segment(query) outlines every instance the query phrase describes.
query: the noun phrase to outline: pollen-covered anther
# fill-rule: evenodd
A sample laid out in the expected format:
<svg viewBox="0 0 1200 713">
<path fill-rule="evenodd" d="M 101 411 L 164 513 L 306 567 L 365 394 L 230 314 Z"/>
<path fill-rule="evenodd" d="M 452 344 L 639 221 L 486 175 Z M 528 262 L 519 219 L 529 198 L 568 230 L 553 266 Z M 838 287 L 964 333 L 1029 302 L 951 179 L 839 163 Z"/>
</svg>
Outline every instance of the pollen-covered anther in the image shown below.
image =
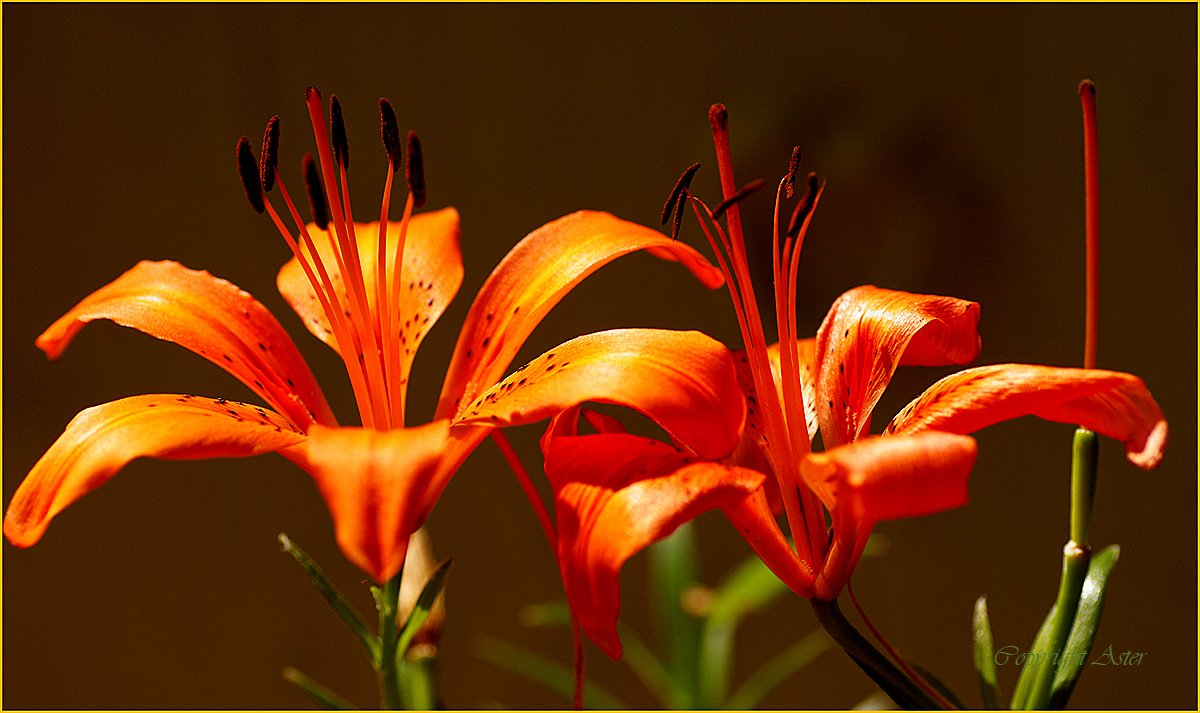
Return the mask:
<svg viewBox="0 0 1200 713">
<path fill-rule="evenodd" d="M 380 128 L 381 138 L 390 163 L 392 172 L 398 171 L 402 164 L 402 149 L 396 115 L 393 107 L 387 98 L 379 98 L 380 116 Z"/>
<path fill-rule="evenodd" d="M 697 162 L 686 168 L 681 174 L 674 185 L 666 201 L 663 206 L 660 217 L 660 224 L 666 225 L 667 219 L 675 212 L 676 203 L 680 200 L 681 194 L 688 190 L 693 179 L 701 165 Z"/>
<path fill-rule="evenodd" d="M 243 136 L 237 142 L 236 152 L 238 173 L 248 200 L 253 209 L 258 213 L 263 213 L 265 207 L 263 199 L 262 187 L 256 162 L 249 144 L 249 140 Z"/>
<path fill-rule="evenodd" d="M 302 171 L 307 195 L 309 199 L 313 222 L 322 230 L 328 229 L 330 217 L 323 189 L 321 183 L 322 179 L 316 161 L 311 153 L 306 152 L 302 160 Z"/>
<path fill-rule="evenodd" d="M 724 213 L 732 206 L 739 203 L 763 188 L 766 182 L 762 179 L 757 179 L 746 184 L 731 196 L 718 205 L 711 215 L 713 220 L 719 220 Z"/>
<path fill-rule="evenodd" d="M 349 150 L 346 129 L 340 102 L 335 94 L 330 96 L 330 130 L 331 144 L 335 162 L 341 169 L 349 171 Z"/>
<path fill-rule="evenodd" d="M 791 237 L 797 236 L 803 223 L 813 208 L 819 189 L 819 178 L 815 172 L 809 172 L 806 177 L 807 187 L 806 191 L 795 208 L 788 225 L 787 235 Z"/>
<path fill-rule="evenodd" d="M 275 175 L 278 164 L 278 157 L 280 133 L 280 118 L 276 115 L 270 118 L 264 130 L 263 140 L 259 163 L 259 177 L 263 191 L 270 192 L 275 185 Z"/>
<path fill-rule="evenodd" d="M 785 177 L 785 188 L 786 196 L 790 201 L 794 196 L 795 177 L 798 170 L 801 157 L 801 146 L 794 146 L 789 161 L 788 171 Z"/>
<path fill-rule="evenodd" d="M 407 185 L 413 200 L 414 208 L 420 208 L 424 206 L 426 199 L 426 188 L 423 164 L 423 158 L 420 141 L 415 131 L 409 131 L 407 135 L 407 146 L 408 152 L 405 172 Z"/>
</svg>

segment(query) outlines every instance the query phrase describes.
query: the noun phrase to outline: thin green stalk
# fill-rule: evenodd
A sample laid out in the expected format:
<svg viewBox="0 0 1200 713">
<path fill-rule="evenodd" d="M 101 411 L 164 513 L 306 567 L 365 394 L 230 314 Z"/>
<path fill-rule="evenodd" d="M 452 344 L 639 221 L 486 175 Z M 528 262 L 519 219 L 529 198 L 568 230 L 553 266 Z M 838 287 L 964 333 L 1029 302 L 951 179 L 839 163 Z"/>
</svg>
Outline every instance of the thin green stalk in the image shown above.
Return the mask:
<svg viewBox="0 0 1200 713">
<path fill-rule="evenodd" d="M 383 590 L 379 608 L 381 653 L 377 668 L 377 679 L 380 691 L 381 703 L 386 709 L 395 710 L 402 708 L 403 703 L 400 693 L 399 679 L 396 660 L 397 636 L 397 608 L 402 574 L 398 573 L 387 582 Z"/>
<path fill-rule="evenodd" d="M 1042 709 L 1049 704 L 1052 683 L 1062 659 L 1069 659 L 1065 647 L 1074 622 L 1091 556 L 1088 534 L 1096 484 L 1098 440 L 1093 432 L 1080 428 L 1074 433 L 1071 488 L 1070 540 L 1064 548 L 1062 576 L 1054 609 L 1049 621 L 1050 628 L 1045 651 L 1047 658 L 1037 671 L 1022 706 L 1027 709 Z"/>
<path fill-rule="evenodd" d="M 836 600 L 826 601 L 812 598 L 810 602 L 819 622 L 835 641 L 870 678 L 902 708 L 928 710 L 941 708 L 922 691 L 864 638 L 842 614 Z"/>
<path fill-rule="evenodd" d="M 292 666 L 286 666 L 282 672 L 283 678 L 300 689 L 314 701 L 324 708 L 331 710 L 356 710 L 355 706 L 339 695 Z"/>
</svg>

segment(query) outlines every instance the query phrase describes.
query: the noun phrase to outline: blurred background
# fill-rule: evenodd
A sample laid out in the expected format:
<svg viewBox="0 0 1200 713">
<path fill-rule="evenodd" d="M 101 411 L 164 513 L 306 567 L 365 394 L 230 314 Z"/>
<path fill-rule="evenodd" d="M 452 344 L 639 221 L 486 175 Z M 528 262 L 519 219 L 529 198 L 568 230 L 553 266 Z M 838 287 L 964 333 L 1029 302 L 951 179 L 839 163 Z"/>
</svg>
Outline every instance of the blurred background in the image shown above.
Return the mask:
<svg viewBox="0 0 1200 713">
<path fill-rule="evenodd" d="M 51 363 L 32 345 L 36 335 L 79 300 L 144 258 L 170 258 L 231 280 L 263 301 L 295 336 L 344 424 L 356 419 L 345 373 L 331 351 L 310 337 L 274 289 L 275 272 L 290 254 L 267 220 L 248 210 L 232 161 L 238 135 L 258 136 L 271 113 L 283 117 L 282 170 L 295 185 L 302 153 L 312 147 L 302 95 L 309 83 L 340 96 L 348 122 L 358 215 L 372 214 L 384 179 L 375 100 L 386 95 L 424 142 L 430 206 L 461 210 L 466 278 L 459 297 L 428 338 L 415 365 L 409 419 L 418 424 L 430 416 L 461 318 L 493 265 L 527 232 L 570 211 L 595 207 L 650 225 L 682 167 L 703 162 L 695 190 L 715 203 L 719 192 L 705 112 L 714 100 L 728 104 L 738 180 L 779 180 L 793 143 L 829 182 L 801 259 L 799 331 L 812 334 L 835 296 L 864 282 L 982 302 L 983 362 L 1081 363 L 1083 333 L 1083 160 L 1077 82 L 1087 76 L 1098 85 L 1102 176 L 1100 365 L 1142 375 L 1171 421 L 1171 446 L 1160 470 L 1144 474 L 1125 462 L 1120 444 L 1104 442 L 1092 543 L 1122 545 L 1097 646 L 1147 653 L 1138 667 L 1089 667 L 1072 702 L 1081 708 L 1193 708 L 1196 704 L 1196 184 L 1196 8 L 1192 5 L 871 6 L 731 5 L 98 6 L 4 6 L 4 501 L 79 409 L 129 395 L 163 391 L 252 399 L 241 383 L 185 350 L 105 323 L 87 327 L 59 362 Z M 8 708 L 304 708 L 310 702 L 279 677 L 284 664 L 296 666 L 366 707 L 376 702 L 373 675 L 356 645 L 275 539 L 287 531 L 366 612 L 371 608 L 364 578 L 336 549 L 327 512 L 310 478 L 280 457 L 183 463 L 140 461 L 58 518 L 41 544 L 25 552 L 3 544 L 3 704 Z M 891 642 L 979 704 L 971 661 L 970 618 L 976 596 L 989 595 L 996 645 L 1027 647 L 1057 588 L 1067 517 L 1071 427 L 1026 419 L 983 431 L 969 507 L 921 520 L 882 524 L 891 551 L 860 566 L 854 585 L 861 601 Z M 521 607 L 562 597 L 555 564 L 526 502 L 492 444 L 485 443 L 452 482 L 428 523 L 438 557 L 454 556 L 440 669 L 448 707 L 565 707 L 569 702 L 480 658 L 485 637 L 511 641 L 569 665 L 570 631 L 523 627 Z M 734 346 L 741 343 L 725 291 L 707 293 L 676 267 L 639 254 L 607 267 L 570 295 L 534 334 L 518 363 L 584 331 L 633 326 L 701 329 Z M 849 707 L 874 689 L 841 652 L 832 650 L 767 699 L 768 708 Z M 742 627 L 735 681 L 817 625 L 806 601 L 789 597 Z M 698 520 L 707 581 L 714 582 L 749 552 L 719 514 Z M 626 669 L 588 646 L 589 673 L 637 707 L 656 705 Z M 948 369 L 902 370 L 877 410 L 875 429 Z M 624 571 L 624 619 L 649 636 L 643 556 Z M 752 197 L 744 209 L 755 259 L 769 261 L 770 198 Z M 537 426 L 510 434 L 535 471 Z M 680 238 L 708 251 L 694 223 L 686 222 Z M 1017 670 L 1000 667 L 1000 685 L 1010 692 Z"/>
</svg>

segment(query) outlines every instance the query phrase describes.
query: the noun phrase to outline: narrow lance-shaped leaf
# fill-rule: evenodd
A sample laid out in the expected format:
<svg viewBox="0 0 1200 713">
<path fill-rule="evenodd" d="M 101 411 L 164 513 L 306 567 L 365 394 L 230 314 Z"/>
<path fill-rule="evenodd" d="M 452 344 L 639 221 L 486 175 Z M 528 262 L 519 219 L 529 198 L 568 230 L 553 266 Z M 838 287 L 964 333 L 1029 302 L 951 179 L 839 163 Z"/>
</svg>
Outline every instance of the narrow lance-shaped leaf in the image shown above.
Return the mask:
<svg viewBox="0 0 1200 713">
<path fill-rule="evenodd" d="M 323 708 L 329 710 L 358 710 L 355 706 L 344 698 L 295 668 L 289 666 L 284 668 L 282 674 L 285 680 L 299 688 L 315 702 Z"/>
<path fill-rule="evenodd" d="M 723 708 L 731 710 L 752 710 L 758 708 L 766 696 L 792 675 L 812 662 L 819 655 L 830 647 L 833 642 L 823 630 L 817 630 L 807 635 L 788 648 L 765 663 L 747 679 L 745 683 L 724 703 Z"/>
<path fill-rule="evenodd" d="M 1051 690 L 1050 709 L 1061 709 L 1065 707 L 1083 669 L 1083 664 L 1089 657 L 1102 614 L 1109 576 L 1118 559 L 1120 551 L 1118 545 L 1112 545 L 1092 556 L 1075 618 L 1063 653 L 1068 656 L 1068 661 L 1057 669 Z"/>
<path fill-rule="evenodd" d="M 485 638 L 480 643 L 477 655 L 496 666 L 523 676 L 542 685 L 560 695 L 566 700 L 571 700 L 574 694 L 575 682 L 573 670 L 569 667 L 530 651 L 496 639 Z M 588 680 L 584 688 L 584 707 L 588 709 L 613 710 L 627 710 L 629 706 L 602 686 Z"/>
<path fill-rule="evenodd" d="M 278 538 L 283 551 L 291 555 L 304 570 L 322 596 L 356 636 L 365 648 L 369 658 L 373 664 L 379 660 L 379 642 L 369 630 L 361 617 L 325 575 L 317 563 L 290 540 L 286 534 L 281 533 Z M 287 674 L 285 669 L 285 679 Z"/>
<path fill-rule="evenodd" d="M 981 596 L 976 602 L 974 610 L 972 631 L 973 635 L 975 668 L 979 679 L 983 701 L 983 707 L 990 710 L 1002 709 L 1000 690 L 997 683 L 993 639 L 986 598 Z"/>
</svg>

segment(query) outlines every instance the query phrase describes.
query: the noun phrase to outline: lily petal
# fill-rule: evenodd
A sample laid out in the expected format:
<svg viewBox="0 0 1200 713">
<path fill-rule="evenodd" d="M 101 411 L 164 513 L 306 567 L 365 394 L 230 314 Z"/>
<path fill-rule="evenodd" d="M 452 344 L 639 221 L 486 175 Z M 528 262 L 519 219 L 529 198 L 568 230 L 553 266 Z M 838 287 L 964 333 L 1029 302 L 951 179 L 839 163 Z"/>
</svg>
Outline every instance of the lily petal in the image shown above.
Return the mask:
<svg viewBox="0 0 1200 713">
<path fill-rule="evenodd" d="M 1124 443 L 1128 460 L 1143 469 L 1153 469 L 1161 461 L 1168 437 L 1167 423 L 1159 407 L 1140 378 L 1124 373 L 1092 369 L 1078 369 L 1018 364 L 1004 364 L 967 369 L 940 380 L 902 410 L 887 427 L 886 432 L 902 434 L 934 429 L 959 433 L 970 433 L 1002 421 L 1029 415 L 1057 422 L 1076 424 Z"/>
<path fill-rule="evenodd" d="M 4 521 L 4 534 L 15 546 L 28 547 L 39 541 L 53 518 L 70 504 L 104 484 L 129 462 L 140 457 L 179 460 L 250 456 L 284 449 L 302 442 L 305 437 L 288 419 L 264 408 L 224 400 L 175 394 L 135 396 L 89 408 L 79 413 L 21 484 L 10 503 Z"/>
<path fill-rule="evenodd" d="M 314 422 L 329 425 L 337 424 L 315 379 L 290 337 L 265 307 L 244 290 L 205 271 L 194 271 L 172 261 L 142 261 L 116 280 L 88 296 L 39 336 L 35 343 L 52 359 L 58 358 L 76 334 L 90 321 L 106 319 L 189 349 L 229 372 L 297 425 L 305 426 Z"/>
<path fill-rule="evenodd" d="M 818 409 L 821 432 L 827 448 L 849 443 L 868 431 L 872 411 L 899 365 L 929 365 L 964 364 L 977 357 L 980 347 L 978 332 L 979 307 L 977 303 L 946 297 L 905 293 L 867 285 L 850 290 L 836 300 L 819 329 L 816 341 Z"/>
<path fill-rule="evenodd" d="M 972 437 L 929 430 L 917 435 L 864 438 L 854 443 L 807 455 L 801 463 L 801 474 L 833 514 L 835 527 L 846 529 L 856 523 L 868 523 L 930 514 L 967 504 L 967 479 L 975 462 L 976 444 Z"/>
<path fill-rule="evenodd" d="M 501 377 L 528 336 L 550 310 L 581 280 L 620 256 L 646 249 L 659 258 L 681 262 L 705 287 L 714 288 L 724 283 L 721 273 L 690 246 L 674 241 L 658 232 L 602 212 L 580 211 L 546 224 L 528 235 L 500 262 L 480 290 L 466 318 L 447 373 L 437 411 L 437 418 L 461 415 L 465 408 Z"/>
<path fill-rule="evenodd" d="M 567 597 L 583 631 L 611 658 L 621 658 L 622 648 L 617 631 L 620 600 L 618 573 L 625 561 L 650 544 L 672 533 L 678 526 L 711 509 L 736 504 L 755 492 L 765 476 L 752 470 L 697 460 L 660 441 L 624 434 L 603 434 L 590 436 L 553 438 L 546 459 L 546 471 L 554 488 L 558 528 L 558 557 Z"/>
<path fill-rule="evenodd" d="M 736 379 L 732 356 L 727 348 L 702 333 L 646 329 L 626 329 L 596 333 L 576 338 L 531 361 L 468 405 L 457 423 L 484 424 L 500 427 L 536 422 L 587 400 L 629 406 L 660 424 L 672 437 L 705 458 L 723 458 L 737 446 L 746 407 Z"/>
<path fill-rule="evenodd" d="M 431 504 L 426 502 L 426 486 L 438 469 L 449 438 L 449 422 L 443 420 L 416 427 L 386 431 L 357 428 L 329 429 L 317 426 L 312 429 L 303 456 L 296 461 L 312 474 L 334 520 L 336 539 L 344 554 L 356 565 L 371 575 L 376 582 L 383 583 L 400 571 L 404 561 L 410 536 L 420 525 Z"/>
<path fill-rule="evenodd" d="M 457 293 L 463 278 L 463 266 L 459 240 L 460 232 L 459 214 L 453 207 L 412 216 L 407 231 L 400 274 L 401 288 L 397 321 L 401 334 L 400 379 L 407 380 L 417 348 Z M 293 257 L 278 271 L 277 284 L 281 294 L 301 318 L 309 331 L 337 351 L 338 346 L 327 317 L 316 294 L 297 260 Z M 367 301 L 373 315 L 377 313 L 378 222 L 354 224 Z M 348 304 L 346 286 L 326 232 L 309 223 L 307 230 L 312 237 L 342 306 Z M 389 222 L 386 239 L 388 289 L 395 274 L 395 245 L 399 239 L 401 222 Z"/>
</svg>

